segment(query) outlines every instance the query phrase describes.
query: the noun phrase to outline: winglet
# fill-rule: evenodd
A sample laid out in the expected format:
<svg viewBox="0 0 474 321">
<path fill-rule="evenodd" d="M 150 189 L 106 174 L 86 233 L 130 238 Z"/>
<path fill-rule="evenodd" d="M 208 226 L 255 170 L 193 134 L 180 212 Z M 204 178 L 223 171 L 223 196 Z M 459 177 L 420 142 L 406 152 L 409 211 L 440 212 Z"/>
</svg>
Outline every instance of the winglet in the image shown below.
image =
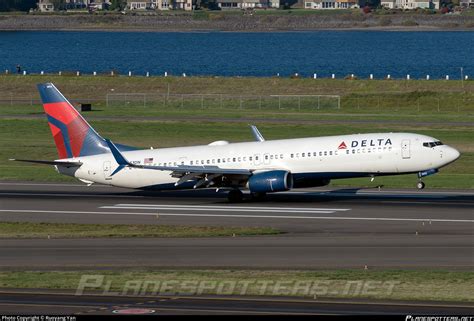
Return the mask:
<svg viewBox="0 0 474 321">
<path fill-rule="evenodd" d="M 121 153 L 114 144 L 113 142 L 108 139 L 105 139 L 105 140 L 113 155 L 115 160 L 118 164 L 119 165 L 110 176 L 113 176 L 125 167 L 131 165 L 128 161 Z"/>
<path fill-rule="evenodd" d="M 263 136 L 255 125 L 250 125 L 252 132 L 253 135 L 256 141 L 262 142 L 266 140 L 264 138 Z"/>
</svg>

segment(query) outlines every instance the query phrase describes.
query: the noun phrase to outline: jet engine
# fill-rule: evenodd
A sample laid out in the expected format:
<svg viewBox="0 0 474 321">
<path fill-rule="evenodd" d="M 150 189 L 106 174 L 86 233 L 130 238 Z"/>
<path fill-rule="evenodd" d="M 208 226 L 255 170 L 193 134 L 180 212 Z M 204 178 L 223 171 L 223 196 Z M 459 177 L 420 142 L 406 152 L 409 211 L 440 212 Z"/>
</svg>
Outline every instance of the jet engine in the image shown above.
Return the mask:
<svg viewBox="0 0 474 321">
<path fill-rule="evenodd" d="M 272 192 L 287 191 L 293 187 L 293 182 L 291 173 L 287 171 L 281 170 L 275 170 L 273 171 L 269 171 L 256 173 L 251 176 L 250 177 L 247 183 L 247 187 L 251 192 L 256 193 L 263 193 Z"/>
</svg>

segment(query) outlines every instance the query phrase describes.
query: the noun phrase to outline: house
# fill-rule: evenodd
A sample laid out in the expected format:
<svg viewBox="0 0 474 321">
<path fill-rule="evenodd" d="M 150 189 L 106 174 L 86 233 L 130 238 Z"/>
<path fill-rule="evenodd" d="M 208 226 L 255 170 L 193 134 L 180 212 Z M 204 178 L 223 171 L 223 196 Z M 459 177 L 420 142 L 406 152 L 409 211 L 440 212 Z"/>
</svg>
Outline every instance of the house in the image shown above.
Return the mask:
<svg viewBox="0 0 474 321">
<path fill-rule="evenodd" d="M 381 0 L 381 6 L 388 9 L 395 9 L 396 7 L 396 0 Z"/>
<path fill-rule="evenodd" d="M 340 9 L 359 8 L 357 0 L 305 0 L 304 4 L 304 8 L 307 9 Z"/>
<path fill-rule="evenodd" d="M 151 0 L 151 9 L 160 10 L 168 10 L 173 8 L 170 8 L 170 0 Z"/>
<path fill-rule="evenodd" d="M 181 10 L 190 11 L 193 9 L 192 4 L 192 0 L 174 0 L 173 3 L 173 9 L 177 10 Z"/>
<path fill-rule="evenodd" d="M 54 5 L 48 0 L 39 0 L 39 2 L 37 4 L 38 10 L 41 12 L 50 12 L 54 11 Z"/>
<path fill-rule="evenodd" d="M 193 8 L 192 4 L 192 0 L 127 0 L 127 8 L 130 10 L 169 10 L 171 9 L 176 10 L 180 10 L 191 11 Z"/>
<path fill-rule="evenodd" d="M 82 0 L 86 5 L 88 8 L 96 10 L 101 10 L 108 9 L 111 4 L 111 1 L 109 0 Z"/>
<path fill-rule="evenodd" d="M 217 0 L 216 2 L 219 8 L 224 9 L 241 9 L 254 8 L 259 7 L 260 1 L 258 0 Z"/>
<path fill-rule="evenodd" d="M 280 1 L 278 0 L 260 0 L 260 4 L 257 6 L 260 8 L 279 8 L 280 6 Z"/>
<path fill-rule="evenodd" d="M 381 2 L 381 6 L 382 6 L 389 9 L 415 9 L 419 8 L 426 9 L 439 9 L 440 5 L 439 7 L 440 1 L 438 0 L 382 0 Z"/>
<path fill-rule="evenodd" d="M 130 10 L 141 10 L 152 9 L 152 2 L 149 0 L 128 0 L 127 3 L 127 8 Z"/>
</svg>

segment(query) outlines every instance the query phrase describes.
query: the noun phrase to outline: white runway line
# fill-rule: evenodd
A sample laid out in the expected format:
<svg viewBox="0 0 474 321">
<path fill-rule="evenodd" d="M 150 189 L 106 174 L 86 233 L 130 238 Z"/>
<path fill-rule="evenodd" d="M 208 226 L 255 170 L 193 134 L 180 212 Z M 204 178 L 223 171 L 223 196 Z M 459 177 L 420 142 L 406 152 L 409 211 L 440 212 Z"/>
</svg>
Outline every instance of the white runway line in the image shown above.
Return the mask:
<svg viewBox="0 0 474 321">
<path fill-rule="evenodd" d="M 343 211 L 347 211 L 351 209 L 342 209 L 324 208 L 302 207 L 276 207 L 270 206 L 272 207 L 258 206 L 234 206 L 204 205 L 192 205 L 170 204 L 117 204 L 114 206 L 135 206 L 144 207 L 151 206 L 174 207 L 191 207 L 189 208 L 200 207 L 222 208 L 226 209 L 230 208 L 243 209 L 275 209 L 298 210 L 322 210 Z"/>
<path fill-rule="evenodd" d="M 0 210 L 0 212 L 17 213 L 37 213 L 60 214 L 83 214 L 106 215 L 125 215 L 164 216 L 202 217 L 221 217 L 244 218 L 259 218 L 292 219 L 326 220 L 350 220 L 373 221 L 397 221 L 436 222 L 467 223 L 474 223 L 474 220 L 460 219 L 456 220 L 450 219 L 440 219 L 418 218 L 395 218 L 373 217 L 355 217 L 311 216 L 300 216 L 266 215 L 251 215 L 245 214 L 241 215 L 233 214 L 207 214 L 163 213 L 126 212 L 106 212 L 84 211 L 59 211 L 37 210 Z"/>
<path fill-rule="evenodd" d="M 206 210 L 213 211 L 230 211 L 253 212 L 281 212 L 304 213 L 331 213 L 339 211 L 347 211 L 352 210 L 347 208 L 322 208 L 300 207 L 268 207 L 260 206 L 262 207 L 254 206 L 229 206 L 195 205 L 164 204 L 163 204 L 117 204 L 113 206 L 102 206 L 99 208 L 114 209 L 140 209 L 149 210 L 151 209 L 155 210 L 159 209 L 170 210 L 189 210 L 202 211 Z"/>
<path fill-rule="evenodd" d="M 206 211 L 229 212 L 258 212 L 281 213 L 303 213 L 328 214 L 335 213 L 335 211 L 316 210 L 312 211 L 283 210 L 268 210 L 246 209 L 236 209 L 214 208 L 182 208 L 178 207 L 174 208 L 170 207 L 143 207 L 125 206 L 121 207 L 117 206 L 103 206 L 99 208 L 106 209 L 120 209 L 143 210 L 158 210 L 181 211 Z"/>
</svg>

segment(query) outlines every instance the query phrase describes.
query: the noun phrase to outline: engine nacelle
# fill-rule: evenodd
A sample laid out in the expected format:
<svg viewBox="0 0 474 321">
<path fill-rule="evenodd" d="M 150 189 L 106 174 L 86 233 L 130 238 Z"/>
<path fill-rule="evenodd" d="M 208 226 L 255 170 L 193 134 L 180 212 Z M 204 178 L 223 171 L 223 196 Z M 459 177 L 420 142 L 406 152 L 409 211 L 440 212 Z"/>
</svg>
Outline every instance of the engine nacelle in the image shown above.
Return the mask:
<svg viewBox="0 0 474 321">
<path fill-rule="evenodd" d="M 273 171 L 269 171 L 257 173 L 252 175 L 249 179 L 247 183 L 247 187 L 251 192 L 260 193 L 286 191 L 293 187 L 293 182 L 291 173 L 287 171 L 281 170 L 275 170 Z"/>
</svg>

